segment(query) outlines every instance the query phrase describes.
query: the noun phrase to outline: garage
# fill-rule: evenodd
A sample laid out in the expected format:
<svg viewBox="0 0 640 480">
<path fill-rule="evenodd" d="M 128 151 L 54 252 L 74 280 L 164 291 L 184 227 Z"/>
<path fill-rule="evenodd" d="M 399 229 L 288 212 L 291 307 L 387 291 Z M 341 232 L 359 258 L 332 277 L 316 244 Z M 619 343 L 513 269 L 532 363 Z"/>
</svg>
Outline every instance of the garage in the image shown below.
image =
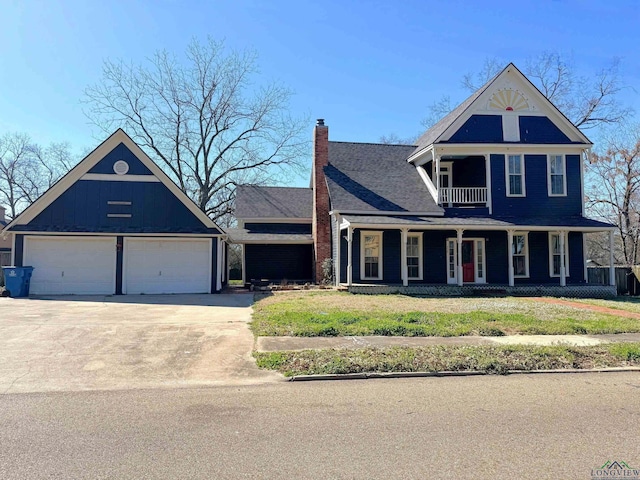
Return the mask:
<svg viewBox="0 0 640 480">
<path fill-rule="evenodd" d="M 124 238 L 123 293 L 128 294 L 201 293 L 209 293 L 211 289 L 212 244 L 210 239 L 134 238 Z"/>
<path fill-rule="evenodd" d="M 116 237 L 93 237 L 51 236 L 47 237 L 27 236 L 24 242 L 24 259 L 23 264 L 35 267 L 31 281 L 30 292 L 39 295 L 62 294 L 114 294 L 116 281 Z"/>
</svg>

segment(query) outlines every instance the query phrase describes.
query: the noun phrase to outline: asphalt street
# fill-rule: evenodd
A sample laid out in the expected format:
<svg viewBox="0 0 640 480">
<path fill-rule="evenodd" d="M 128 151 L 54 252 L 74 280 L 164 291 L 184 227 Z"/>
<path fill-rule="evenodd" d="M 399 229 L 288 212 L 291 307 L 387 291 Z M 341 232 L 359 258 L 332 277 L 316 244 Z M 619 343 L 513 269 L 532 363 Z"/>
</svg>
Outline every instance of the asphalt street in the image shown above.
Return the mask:
<svg viewBox="0 0 640 480">
<path fill-rule="evenodd" d="M 609 461 L 623 461 L 632 467 L 640 468 L 640 373 L 586 373 L 562 374 L 310 382 L 198 388 L 18 394 L 0 395 L 0 479 L 204 479 L 261 478 L 331 479 L 446 478 L 590 479 L 592 471 Z"/>
</svg>

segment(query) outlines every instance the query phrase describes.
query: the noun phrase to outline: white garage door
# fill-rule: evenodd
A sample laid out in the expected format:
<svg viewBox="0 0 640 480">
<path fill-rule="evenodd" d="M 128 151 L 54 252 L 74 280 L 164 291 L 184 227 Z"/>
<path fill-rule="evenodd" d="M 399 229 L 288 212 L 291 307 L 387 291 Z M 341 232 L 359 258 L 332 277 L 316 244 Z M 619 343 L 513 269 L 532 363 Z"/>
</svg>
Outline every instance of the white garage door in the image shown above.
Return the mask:
<svg viewBox="0 0 640 480">
<path fill-rule="evenodd" d="M 24 242 L 24 250 L 23 265 L 34 267 L 29 293 L 38 295 L 57 294 L 115 294 L 116 258 L 116 237 L 32 237 L 26 236 Z"/>
<path fill-rule="evenodd" d="M 211 239 L 143 239 L 125 238 L 123 292 L 129 294 L 200 293 L 209 293 L 211 284 Z"/>
</svg>

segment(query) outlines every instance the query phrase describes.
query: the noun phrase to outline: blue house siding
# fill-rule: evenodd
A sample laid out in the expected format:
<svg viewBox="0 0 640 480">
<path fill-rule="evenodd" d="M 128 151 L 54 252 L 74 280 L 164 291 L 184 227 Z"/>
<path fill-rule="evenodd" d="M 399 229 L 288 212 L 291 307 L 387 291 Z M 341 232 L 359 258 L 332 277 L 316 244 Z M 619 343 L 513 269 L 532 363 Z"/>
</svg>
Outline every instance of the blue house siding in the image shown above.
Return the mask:
<svg viewBox="0 0 640 480">
<path fill-rule="evenodd" d="M 524 116 L 520 115 L 519 119 L 520 139 L 521 143 L 538 144 L 557 144 L 572 143 L 570 139 L 546 116 Z"/>
<path fill-rule="evenodd" d="M 87 172 L 93 174 L 115 174 L 113 167 L 116 162 L 123 159 L 129 166 L 128 175 L 152 175 L 152 173 L 122 142 L 109 153 L 93 167 Z"/>
<path fill-rule="evenodd" d="M 265 244 L 248 244 L 244 246 L 245 252 L 245 273 L 247 281 L 254 279 L 268 279 L 272 281 L 280 281 L 284 279 L 291 281 L 312 281 L 313 275 L 312 269 L 313 263 L 312 245 L 308 244 L 269 245 Z"/>
<path fill-rule="evenodd" d="M 473 115 L 449 138 L 448 143 L 498 143 L 503 141 L 502 116 L 498 115 Z"/>
<path fill-rule="evenodd" d="M 455 231 L 425 231 L 423 234 L 423 281 L 414 280 L 409 283 L 431 283 L 435 284 L 446 283 L 447 277 L 447 267 L 446 244 L 447 237 L 448 238 L 457 236 Z"/>
<path fill-rule="evenodd" d="M 538 216 L 553 217 L 579 216 L 582 212 L 580 161 L 579 155 L 566 155 L 567 196 L 557 197 L 548 196 L 547 177 L 547 155 L 524 155 L 525 171 L 525 197 L 507 197 L 506 193 L 505 168 L 505 155 L 491 154 L 492 207 L 494 216 L 506 216 L 513 215 L 534 217 Z"/>
<path fill-rule="evenodd" d="M 306 223 L 302 224 L 296 223 L 245 223 L 244 228 L 250 232 L 255 233 L 278 233 L 301 234 L 312 234 L 312 228 L 311 223 Z"/>
<path fill-rule="evenodd" d="M 14 248 L 15 246 L 14 257 L 14 266 L 26 266 L 23 264 L 24 248 L 24 235 L 16 234 L 15 237 L 15 241 Z"/>
<path fill-rule="evenodd" d="M 99 232 L 107 231 L 129 233 L 219 233 L 218 229 L 208 229 L 164 184 L 153 182 L 85 181 L 77 182 L 25 226 L 16 226 L 15 230 Z M 109 218 L 107 214 L 121 214 L 130 213 L 132 218 Z M 108 201 L 130 201 L 132 205 L 108 205 Z"/>
<path fill-rule="evenodd" d="M 123 295 L 123 281 L 124 249 L 124 237 L 119 235 L 116 239 L 116 278 L 115 295 Z"/>
</svg>

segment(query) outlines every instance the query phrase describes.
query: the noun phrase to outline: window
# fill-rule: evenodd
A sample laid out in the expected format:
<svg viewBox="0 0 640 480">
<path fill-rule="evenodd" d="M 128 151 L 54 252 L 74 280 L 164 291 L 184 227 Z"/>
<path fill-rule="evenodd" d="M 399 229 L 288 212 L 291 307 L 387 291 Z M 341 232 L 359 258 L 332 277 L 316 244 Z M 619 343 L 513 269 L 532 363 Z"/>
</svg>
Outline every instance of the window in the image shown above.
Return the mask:
<svg viewBox="0 0 640 480">
<path fill-rule="evenodd" d="M 560 277 L 561 259 L 560 234 L 556 233 L 549 233 L 549 269 L 551 277 Z M 565 236 L 565 276 L 569 277 L 569 258 L 567 238 Z"/>
<path fill-rule="evenodd" d="M 447 242 L 448 272 L 448 283 L 455 283 L 457 278 L 456 269 L 456 240 L 450 238 Z"/>
<path fill-rule="evenodd" d="M 548 192 L 549 196 L 566 196 L 566 165 L 564 155 L 550 155 L 548 158 Z"/>
<path fill-rule="evenodd" d="M 524 166 L 523 157 L 522 155 L 507 155 L 507 173 L 506 177 L 507 189 L 507 196 L 525 196 Z"/>
<path fill-rule="evenodd" d="M 528 237 L 526 233 L 516 233 L 513 235 L 512 246 L 512 257 L 514 277 L 519 278 L 525 278 L 529 276 L 528 242 Z"/>
<path fill-rule="evenodd" d="M 382 232 L 361 232 L 361 240 L 362 244 L 361 249 L 361 279 L 382 279 Z"/>
<path fill-rule="evenodd" d="M 406 255 L 407 267 L 407 273 L 408 279 L 421 280 L 422 278 L 422 233 L 409 233 L 407 236 Z"/>
</svg>

